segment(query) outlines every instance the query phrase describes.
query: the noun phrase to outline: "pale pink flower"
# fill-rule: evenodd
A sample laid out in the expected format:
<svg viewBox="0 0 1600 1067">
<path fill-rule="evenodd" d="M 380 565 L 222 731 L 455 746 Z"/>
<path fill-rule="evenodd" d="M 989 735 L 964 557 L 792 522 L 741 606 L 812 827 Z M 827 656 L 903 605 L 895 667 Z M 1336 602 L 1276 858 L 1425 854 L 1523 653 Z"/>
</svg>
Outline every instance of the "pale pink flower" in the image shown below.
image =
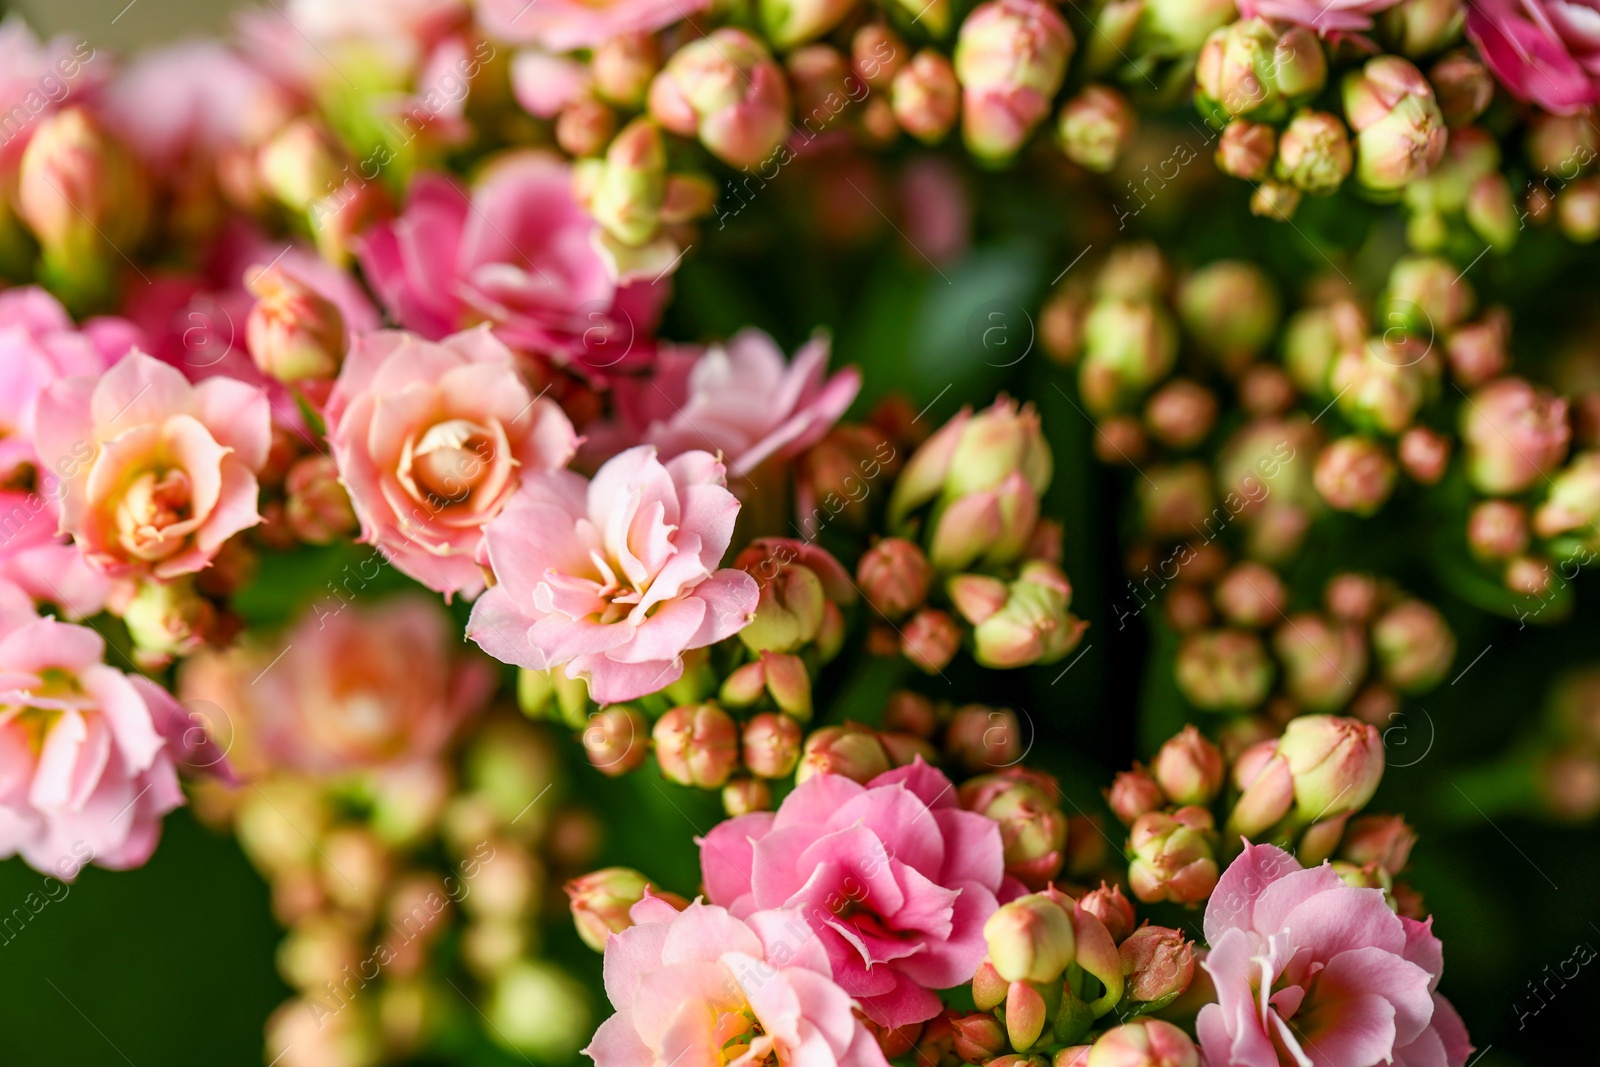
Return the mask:
<svg viewBox="0 0 1600 1067">
<path fill-rule="evenodd" d="M 1467 6 L 1466 32 L 1491 70 L 1513 96 L 1559 114 L 1571 114 L 1600 101 L 1600 0 L 1475 0 Z"/>
<path fill-rule="evenodd" d="M 184 802 L 164 729 L 170 727 L 171 698 L 145 679 L 130 677 L 104 663 L 105 641 L 91 629 L 37 616 L 25 592 L 8 584 L 0 584 L 0 857 L 19 854 L 35 868 L 70 880 L 88 861 L 115 870 L 143 865 L 159 840 L 163 815 Z"/>
<path fill-rule="evenodd" d="M 985 816 L 961 810 L 950 780 L 918 759 L 910 765 L 882 774 L 863 786 L 841 775 L 822 773 L 804 780 L 776 811 L 749 814 L 720 823 L 701 842 L 702 875 L 709 898 L 740 917 L 771 908 L 797 909 L 828 954 L 836 982 L 861 1003 L 868 1017 L 879 1026 L 895 1027 L 933 1017 L 943 1006 L 933 991 L 970 981 L 987 948 L 981 927 L 996 909 L 1004 872 L 999 825 Z"/>
<path fill-rule="evenodd" d="M 746 477 L 768 459 L 788 460 L 813 445 L 828 432 L 854 401 L 861 384 L 859 371 L 852 367 L 828 376 L 829 339 L 824 335 L 813 336 L 788 362 L 770 335 L 748 328 L 726 343 L 701 350 L 682 346 L 659 350 L 653 372 L 648 378 L 616 381 L 614 391 L 621 420 L 609 434 L 619 442 L 652 444 L 668 459 L 695 448 L 722 454 L 733 476 Z"/>
<path fill-rule="evenodd" d="M 710 0 L 540 0 L 535 5 L 523 0 L 479 0 L 478 16 L 488 34 L 503 40 L 519 43 L 535 43 L 554 51 L 566 51 L 597 46 L 614 37 L 627 34 L 652 32 L 681 21 L 688 20 L 710 7 Z"/>
<path fill-rule="evenodd" d="M 397 568 L 438 592 L 476 596 L 485 585 L 477 560 L 483 526 L 496 516 L 529 473 L 565 468 L 579 442 L 571 423 L 554 402 L 534 395 L 518 373 L 512 353 L 484 326 L 431 343 L 405 331 L 379 331 L 360 336 L 346 358 L 325 410 L 334 457 L 368 542 L 373 543 Z"/>
<path fill-rule="evenodd" d="M 648 346 L 633 343 L 653 330 L 664 288 L 656 284 L 636 283 L 619 288 L 598 248 L 598 226 L 572 195 L 570 166 L 553 155 L 530 150 L 502 156 L 485 171 L 469 194 L 448 177 L 428 173 L 414 180 L 404 214 L 367 232 L 359 248 L 362 267 L 389 312 L 403 326 L 433 341 L 485 320 L 512 347 L 548 354 L 589 371 L 614 370 L 635 364 L 648 357 Z"/>
<path fill-rule="evenodd" d="M 47 386 L 39 401 L 34 441 L 39 461 L 61 478 L 61 526 L 93 564 L 112 576 L 150 575 L 162 580 L 204 569 L 229 537 L 259 522 L 256 473 L 266 460 L 271 437 L 267 397 L 245 383 L 219 377 L 192 386 L 177 370 L 143 353 L 133 352 L 102 375 L 62 378 Z"/>
<path fill-rule="evenodd" d="M 659 690 L 683 674 L 682 653 L 728 638 L 750 622 L 759 596 L 755 580 L 742 570 L 718 568 L 729 546 L 740 504 L 726 488 L 724 465 L 707 452 L 688 452 L 663 464 L 652 447 L 640 445 L 604 463 L 591 482 L 568 470 L 531 476 L 484 533 L 487 557 L 497 583 L 475 602 L 467 635 L 497 659 L 535 670 L 564 668 L 567 677 L 587 679 L 591 697 L 602 704 L 631 699 Z"/>
<path fill-rule="evenodd" d="M 1207 1062 L 1232 1067 L 1371 1067 L 1392 1063 L 1415 1067 L 1461 1067 L 1472 1049 L 1458 1015 L 1435 990 L 1442 967 L 1442 949 L 1429 924 L 1401 918 L 1389 908 L 1382 890 L 1347 886 L 1327 863 L 1307 870 L 1281 848 L 1250 844 L 1222 876 L 1207 905 L 1203 930 L 1210 949 L 1203 965 L 1215 983 L 1217 1001 L 1202 1008 L 1196 1024 Z"/>
<path fill-rule="evenodd" d="M 1264 18 L 1312 28 L 1325 35 L 1331 32 L 1349 33 L 1370 30 L 1373 26 L 1373 15 L 1395 5 L 1400 0 L 1238 0 L 1239 15 L 1244 18 Z"/>
<path fill-rule="evenodd" d="M 885 1059 L 874 1038 L 853 1014 L 850 996 L 831 979 L 828 956 L 795 911 L 765 911 L 737 919 L 723 908 L 695 901 L 680 912 L 658 896 L 649 893 L 629 911 L 634 925 L 608 939 L 604 954 L 604 984 L 616 1013 L 601 1024 L 585 1053 L 600 1067 L 653 1067 L 675 1063 L 748 1067 L 768 1062 L 801 1067 L 885 1067 Z"/>
<path fill-rule="evenodd" d="M 243 45 L 260 64 L 289 85 L 307 89 L 331 82 L 349 88 L 342 69 L 359 65 L 363 77 L 377 81 L 377 88 L 405 83 L 423 67 L 432 48 L 459 30 L 469 16 L 467 0 L 285 0 L 243 12 L 237 19 Z"/>
<path fill-rule="evenodd" d="M 9 14 L 0 23 L 0 174 L 14 175 L 14 169 L 40 120 L 57 110 L 68 97 L 94 87 L 109 71 L 110 63 L 97 57 L 95 49 L 87 41 L 76 43 L 64 35 L 43 43 L 19 14 Z"/>
</svg>

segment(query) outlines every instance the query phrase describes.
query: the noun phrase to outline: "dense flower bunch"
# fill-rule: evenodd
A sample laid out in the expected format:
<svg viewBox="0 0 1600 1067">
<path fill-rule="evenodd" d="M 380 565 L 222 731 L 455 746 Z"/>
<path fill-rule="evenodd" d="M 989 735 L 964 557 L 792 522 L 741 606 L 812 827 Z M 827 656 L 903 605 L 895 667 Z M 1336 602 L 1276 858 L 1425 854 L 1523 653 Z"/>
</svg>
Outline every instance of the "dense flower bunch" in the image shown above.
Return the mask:
<svg viewBox="0 0 1600 1067">
<path fill-rule="evenodd" d="M 1458 0 L 878 0 L 384 0 L 362 4 L 290 0 L 244 15 L 230 39 L 180 45 L 126 61 L 0 22 L 0 853 L 61 879 L 148 862 L 167 814 L 184 803 L 234 836 L 270 886 L 290 998 L 266 1024 L 265 1063 L 354 1067 L 454 1056 L 479 1043 L 552 1064 L 586 1053 L 599 1067 L 877 1067 L 914 1060 L 926 1067 L 1464 1067 L 1473 1045 L 1440 985 L 1445 951 L 1407 864 L 1419 834 L 1399 816 L 1365 813 L 1384 777 L 1391 735 L 1459 666 L 1458 639 L 1488 616 L 1554 626 L 1575 611 L 1575 583 L 1600 546 L 1600 360 L 1512 368 L 1511 315 L 1469 271 L 1551 222 L 1559 255 L 1600 237 L 1597 40 L 1592 4 Z M 742 262 L 759 246 L 841 249 L 841 283 L 878 229 L 949 286 L 978 229 L 1027 229 L 1009 194 L 1027 181 L 1071 200 L 1063 228 L 1085 243 L 1026 321 L 1048 359 L 1011 374 L 896 381 L 879 347 L 913 300 L 874 317 L 833 308 L 800 264 L 768 324 L 738 299 Z M 1560 686 L 1537 736 L 1483 775 L 1518 807 L 1577 821 L 1600 812 L 1600 704 L 1592 671 Z M 1099 771 L 1057 685 L 1090 648 L 1148 635 L 1138 746 Z M 1192 259 L 1126 232 L 1176 233 L 1176 214 L 1244 196 L 1321 258 L 1299 292 L 1237 248 Z M 656 801 L 693 827 L 695 855 L 657 866 L 589 807 L 645 813 Z M 1427 527 L 1426 567 L 1345 562 L 1338 545 Z M 940 305 L 900 367 L 940 366 L 951 324 Z M 607 1019 L 579 961 L 566 917 L 601 960 Z M 1088 454 L 1119 468 L 1096 503 Z"/>
</svg>

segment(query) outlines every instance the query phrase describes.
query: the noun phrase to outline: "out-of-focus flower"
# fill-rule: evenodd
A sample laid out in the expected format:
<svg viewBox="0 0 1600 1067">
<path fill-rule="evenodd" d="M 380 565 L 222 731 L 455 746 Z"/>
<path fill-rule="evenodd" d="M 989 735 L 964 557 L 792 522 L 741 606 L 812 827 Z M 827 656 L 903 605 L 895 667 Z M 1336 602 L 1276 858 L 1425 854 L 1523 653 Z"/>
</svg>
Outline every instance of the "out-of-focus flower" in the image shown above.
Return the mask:
<svg viewBox="0 0 1600 1067">
<path fill-rule="evenodd" d="M 229 537 L 259 522 L 256 473 L 265 464 L 271 435 L 267 398 L 243 383 L 218 377 L 192 387 L 176 369 L 141 353 L 132 353 L 99 377 L 65 377 L 46 387 L 39 400 L 34 440 L 39 461 L 62 479 L 61 529 L 72 534 L 85 556 L 109 575 L 150 574 L 163 579 L 204 569 Z"/>
<path fill-rule="evenodd" d="M 1553 476 L 1546 499 L 1535 512 L 1533 522 L 1535 531 L 1542 537 L 1568 539 L 1579 545 L 1600 546 L 1600 452 L 1588 451 L 1575 456 L 1568 466 Z"/>
<path fill-rule="evenodd" d="M 1429 69 L 1429 79 L 1435 90 L 1443 116 L 1452 129 L 1464 127 L 1473 122 L 1486 111 L 1493 98 L 1495 85 L 1493 77 L 1485 66 L 1471 50 L 1463 49 L 1450 53 L 1439 60 Z"/>
<path fill-rule="evenodd" d="M 1390 608 L 1373 623 L 1372 642 L 1385 680 L 1404 692 L 1422 692 L 1438 684 L 1450 667 L 1456 648 L 1454 635 L 1438 610 L 1420 600 L 1407 599 Z"/>
<path fill-rule="evenodd" d="M 0 101 L 0 111 L 14 124 L 23 119 L 19 125 L 8 125 L 6 140 L 0 146 L 0 173 L 11 175 L 39 120 L 55 112 L 73 93 L 100 83 L 111 64 L 93 64 L 98 54 L 88 42 L 75 43 L 63 36 L 42 42 L 19 13 L 9 13 L 0 24 Z"/>
<path fill-rule="evenodd" d="M 914 542 L 901 538 L 885 538 L 873 545 L 862 557 L 857 566 L 857 581 L 864 595 L 873 608 L 890 620 L 901 618 L 922 605 L 926 599 L 933 577 L 933 571 L 921 549 Z"/>
<path fill-rule="evenodd" d="M 1177 683 L 1187 698 L 1197 706 L 1209 710 L 1248 710 L 1260 704 L 1270 690 L 1273 677 L 1272 664 L 1259 637 L 1247 630 L 1199 631 L 1185 638 L 1178 652 L 1175 670 Z"/>
<path fill-rule="evenodd" d="M 1281 30 L 1263 18 L 1245 18 L 1211 34 L 1198 56 L 1196 75 L 1202 106 L 1214 107 L 1228 117 L 1254 116 L 1268 121 L 1284 114 L 1290 104 L 1310 98 L 1326 84 L 1327 58 L 1315 35 L 1303 28 L 1295 27 Z"/>
<path fill-rule="evenodd" d="M 683 20 L 690 20 L 710 6 L 710 0 L 542 0 L 535 7 L 524 0 L 480 0 L 476 10 L 485 30 L 498 39 L 520 43 L 536 43 L 553 52 L 564 52 L 600 46 L 619 36 L 649 33 Z"/>
<path fill-rule="evenodd" d="M 367 539 L 401 570 L 439 592 L 476 596 L 485 586 L 478 559 L 483 528 L 498 515 L 523 482 L 535 473 L 564 469 L 579 443 L 570 421 L 553 401 L 533 396 L 518 372 L 513 354 L 484 326 L 431 343 L 405 331 L 380 331 L 358 337 L 329 399 L 326 414 L 334 455 Z"/>
<path fill-rule="evenodd" d="M 1302 612 L 1285 619 L 1273 636 L 1273 647 L 1284 667 L 1285 685 L 1292 697 L 1302 706 L 1313 710 L 1328 711 L 1340 708 L 1351 699 L 1366 673 L 1367 651 L 1364 635 L 1358 627 L 1341 623 L 1312 612 Z"/>
<path fill-rule="evenodd" d="M 113 870 L 140 866 L 149 858 L 159 839 L 163 814 L 183 804 L 168 738 L 183 733 L 183 713 L 168 694 L 142 677 L 125 675 L 103 663 L 105 642 L 94 630 L 37 616 L 26 593 L 9 583 L 0 583 L 0 702 L 6 708 L 0 726 L 0 856 L 21 855 L 33 868 L 69 881 L 90 861 Z"/>
<path fill-rule="evenodd" d="M 1097 1039 L 1084 1060 L 1084 1067 L 1199 1067 L 1202 1058 L 1193 1041 L 1181 1028 L 1158 1019 L 1143 1019 L 1112 1028 Z"/>
<path fill-rule="evenodd" d="M 1469 479 L 1482 492 L 1495 495 L 1514 495 L 1530 488 L 1559 466 L 1567 452 L 1571 432 L 1565 400 L 1520 378 L 1510 377 L 1497 380 L 1473 393 L 1461 413 L 1461 430 Z"/>
<path fill-rule="evenodd" d="M 1388 498 L 1393 488 L 1396 472 L 1394 462 L 1380 443 L 1358 435 L 1352 435 L 1332 442 L 1318 456 L 1313 476 L 1314 486 L 1332 508 L 1368 516 L 1378 510 Z"/>
<path fill-rule="evenodd" d="M 1600 30 L 1587 15 L 1591 9 L 1585 4 L 1570 4 L 1554 0 L 1476 0 L 1468 6 L 1466 32 L 1496 77 L 1513 96 L 1561 115 L 1571 115 L 1600 100 L 1600 74 L 1596 73 L 1593 58 L 1600 46 Z"/>
<path fill-rule="evenodd" d="M 721 1056 L 727 1043 L 747 1034 L 747 1052 L 753 1059 L 771 1057 L 788 1064 L 801 1055 L 821 1067 L 885 1067 L 886 1061 L 872 1035 L 852 1013 L 851 994 L 839 984 L 821 940 L 807 932 L 807 917 L 797 909 L 743 911 L 694 902 L 680 912 L 658 897 L 647 896 L 631 909 L 632 925 L 607 942 L 604 982 L 616 1013 L 601 1024 L 585 1053 L 600 1067 L 645 1067 L 696 1050 L 703 1057 Z M 668 1021 L 698 1019 L 704 1024 L 681 1034 Z"/>
<path fill-rule="evenodd" d="M 755 715 L 745 725 L 741 739 L 743 763 L 752 774 L 767 778 L 783 778 L 792 773 L 800 756 L 802 737 L 800 726 L 792 717 L 777 713 L 767 712 Z"/>
<path fill-rule="evenodd" d="M 1065 154 L 1075 162 L 1093 171 L 1104 172 L 1111 170 L 1133 139 L 1137 125 L 1137 116 L 1129 102 L 1119 91 L 1102 85 L 1089 85 L 1062 106 L 1057 121 L 1057 132 Z"/>
<path fill-rule="evenodd" d="M 1253 122 L 1242 119 L 1233 119 L 1224 129 L 1218 140 L 1215 160 L 1220 170 L 1232 176 L 1254 182 L 1266 177 L 1276 155 L 1277 129 L 1270 124 Z"/>
<path fill-rule="evenodd" d="M 971 153 L 987 161 L 1002 161 L 1014 155 L 1037 126 L 1047 117 L 1075 46 L 1073 34 L 1059 14 L 1041 0 L 992 0 L 975 8 L 962 23 L 953 56 L 955 72 L 963 91 L 962 120 L 964 142 Z"/>
<path fill-rule="evenodd" d="M 1443 159 L 1448 135 L 1432 88 L 1419 70 L 1404 59 L 1385 55 L 1369 60 L 1360 71 L 1347 74 L 1343 87 L 1344 116 L 1356 133 L 1356 177 L 1366 188 L 1379 192 L 1394 191 L 1427 174 Z"/>
<path fill-rule="evenodd" d="M 1217 1001 L 1202 1008 L 1196 1025 L 1207 1060 L 1256 1067 L 1277 1067 L 1281 1050 L 1308 1061 L 1307 1048 L 1348 1063 L 1429 1063 L 1459 1067 L 1473 1051 L 1464 1028 L 1451 1005 L 1434 991 L 1442 965 L 1442 949 L 1430 926 L 1393 914 L 1381 890 L 1349 887 L 1328 865 L 1307 869 L 1286 852 L 1271 846 L 1251 845 L 1228 867 L 1208 904 L 1203 928 L 1210 951 L 1203 965 L 1216 985 Z M 1270 998 L 1259 997 L 1258 989 L 1270 986 L 1282 992 Z"/>
<path fill-rule="evenodd" d="M 1237 372 L 1263 349 L 1276 331 L 1280 314 L 1280 302 L 1273 284 L 1261 269 L 1250 263 L 1238 260 L 1220 260 L 1196 271 L 1182 281 L 1177 294 L 1177 304 L 1181 319 L 1198 344 L 1217 359 L 1224 369 Z"/>
<path fill-rule="evenodd" d="M 649 89 L 649 113 L 668 129 L 683 136 L 697 136 L 707 149 L 730 166 L 749 167 L 763 163 L 782 144 L 789 130 L 791 104 L 787 78 L 759 39 L 735 27 L 722 27 L 674 52 Z"/>
<path fill-rule="evenodd" d="M 564 668 L 568 677 L 585 677 L 594 700 L 607 704 L 658 691 L 683 675 L 682 653 L 731 636 L 752 619 L 759 593 L 755 579 L 741 570 L 718 569 L 731 538 L 740 504 L 726 488 L 723 464 L 706 452 L 687 452 L 663 465 L 650 446 L 639 446 L 611 459 L 589 480 L 563 470 L 530 478 L 483 533 L 488 561 L 498 582 L 475 603 L 467 634 L 498 659 L 534 669 Z"/>
<path fill-rule="evenodd" d="M 1258 17 L 1276 20 L 1314 29 L 1323 35 L 1367 30 L 1373 27 L 1373 15 L 1395 5 L 1400 0 L 1239 0 L 1238 5 L 1242 16 L 1248 18 Z"/>
<path fill-rule="evenodd" d="M 987 817 L 958 809 L 951 782 L 919 760 L 861 785 L 839 775 L 818 774 L 801 783 L 774 814 L 757 813 L 726 821 L 709 832 L 700 853 L 706 894 L 740 916 L 774 907 L 798 909 L 810 933 L 832 962 L 834 979 L 884 1026 L 897 1026 L 934 1017 L 943 1005 L 931 991 L 968 982 L 986 951 L 982 926 L 995 909 L 1003 872 L 1002 845 L 997 825 Z"/>
</svg>

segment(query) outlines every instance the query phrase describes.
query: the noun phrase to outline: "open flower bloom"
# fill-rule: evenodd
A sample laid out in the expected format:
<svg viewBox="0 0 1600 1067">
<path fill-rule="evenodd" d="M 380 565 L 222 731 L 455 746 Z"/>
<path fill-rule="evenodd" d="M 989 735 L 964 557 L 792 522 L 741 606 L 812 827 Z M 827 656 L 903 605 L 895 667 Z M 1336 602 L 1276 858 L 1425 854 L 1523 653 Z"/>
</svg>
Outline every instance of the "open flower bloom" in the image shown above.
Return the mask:
<svg viewBox="0 0 1600 1067">
<path fill-rule="evenodd" d="M 770 908 L 797 909 L 827 952 L 836 982 L 859 1001 L 873 1023 L 891 1028 L 932 1018 L 943 1006 L 933 991 L 969 981 L 987 951 L 982 926 L 995 910 L 1004 872 L 999 825 L 985 816 L 961 810 L 951 781 L 918 758 L 910 765 L 882 774 L 863 785 L 838 774 L 821 773 L 804 780 L 776 811 L 747 814 L 718 824 L 702 841 L 702 876 L 710 899 L 742 917 Z"/>
<path fill-rule="evenodd" d="M 653 328 L 661 293 L 655 285 L 635 284 L 619 290 L 595 242 L 597 224 L 572 196 L 570 166 L 553 155 L 530 150 L 501 156 L 484 173 L 470 194 L 445 176 L 426 174 L 414 180 L 404 214 L 372 229 L 362 238 L 361 267 L 398 323 L 432 341 L 486 320 L 509 345 L 572 359 L 591 371 L 619 367 L 636 346 L 641 359 L 649 346 L 632 344 Z"/>
<path fill-rule="evenodd" d="M 810 339 L 789 362 L 770 336 L 759 330 L 746 328 L 727 343 L 703 350 L 680 348 L 663 349 L 650 380 L 619 380 L 616 384 L 617 401 L 627 425 L 618 435 L 655 445 L 667 459 L 696 448 L 723 454 L 733 475 L 745 477 L 767 459 L 792 457 L 819 441 L 851 405 L 860 388 L 860 373 L 853 367 L 828 376 L 829 339 L 823 334 Z"/>
<path fill-rule="evenodd" d="M 1400 0 L 1238 0 L 1239 14 L 1244 18 L 1263 18 L 1308 27 L 1324 34 L 1332 32 L 1359 32 L 1373 28 L 1373 15 L 1395 5 Z"/>
<path fill-rule="evenodd" d="M 52 383 L 41 396 L 34 441 L 40 461 L 62 479 L 61 524 L 90 561 L 112 576 L 149 574 L 162 580 L 204 569 L 229 537 L 259 522 L 257 472 L 265 462 L 271 439 L 267 397 L 244 383 L 218 376 L 193 386 L 174 367 L 135 351 L 100 377 L 72 377 Z"/>
<path fill-rule="evenodd" d="M 651 446 L 637 446 L 609 460 L 589 482 L 573 472 L 556 471 L 525 478 L 522 488 L 485 532 L 486 554 L 497 583 L 475 603 L 467 635 L 499 660 L 537 670 L 563 667 L 568 677 L 587 679 L 591 697 L 602 704 L 632 699 L 658 690 L 683 674 L 682 653 L 730 637 L 750 621 L 759 596 L 755 580 L 744 571 L 719 567 L 731 538 L 740 503 L 726 488 L 724 465 L 707 452 L 689 452 L 663 464 Z"/>
<path fill-rule="evenodd" d="M 353 87 L 344 71 L 351 70 L 362 88 L 381 91 L 403 85 L 428 62 L 432 51 L 458 33 L 469 14 L 466 0 L 285 0 L 242 12 L 237 19 L 242 42 L 256 62 L 286 84 L 305 91 L 334 81 L 346 88 Z"/>
<path fill-rule="evenodd" d="M 1381 890 L 1346 886 L 1328 864 L 1306 870 L 1287 852 L 1267 845 L 1249 845 L 1223 874 L 1207 906 L 1203 928 L 1210 950 L 1204 964 L 1216 986 L 1217 1002 L 1201 1009 L 1196 1025 L 1208 1063 L 1244 1067 L 1375 1067 L 1392 1063 L 1404 1067 L 1461 1067 L 1472 1050 L 1464 1027 L 1451 1006 L 1434 991 L 1442 968 L 1442 949 L 1429 924 L 1401 918 L 1390 909 Z"/>
<path fill-rule="evenodd" d="M 172 701 L 149 681 L 129 677 L 102 662 L 106 644 L 92 629 L 37 616 L 26 594 L 10 584 L 0 584 L 0 858 L 20 854 L 34 868 L 70 880 L 88 861 L 117 870 L 145 863 L 159 840 L 162 816 L 183 802 L 171 754 L 149 698 L 159 697 L 163 715 Z"/>
<path fill-rule="evenodd" d="M 484 326 L 432 344 L 404 331 L 380 331 L 360 337 L 346 359 L 326 410 L 334 456 L 367 539 L 402 571 L 438 592 L 476 596 L 485 584 L 476 560 L 483 526 L 497 515 L 528 473 L 564 468 L 579 441 L 569 420 L 553 401 L 534 396 L 518 374 L 512 353 Z"/>
<path fill-rule="evenodd" d="M 538 5 L 530 5 L 524 0 L 480 0 L 479 15 L 485 29 L 496 38 L 519 43 L 534 43 L 557 52 L 597 46 L 612 38 L 626 34 L 649 33 L 692 17 L 709 7 L 709 0 L 542 0 Z"/>
<path fill-rule="evenodd" d="M 1572 114 L 1600 100 L 1600 5 L 1591 0 L 1476 0 L 1467 5 L 1466 31 L 1490 69 L 1511 94 L 1521 100 L 1537 104 L 1556 114 Z"/>
<path fill-rule="evenodd" d="M 629 910 L 634 925 L 608 939 L 604 954 L 604 984 L 616 1013 L 601 1024 L 585 1053 L 600 1067 L 653 1067 L 676 1063 L 741 1067 L 775 1064 L 785 1067 L 885 1067 L 886 1061 L 873 1037 L 852 1012 L 851 998 L 831 979 L 828 957 L 796 912 L 767 910 L 739 920 L 723 908 L 696 901 L 680 912 L 658 896 L 647 895 Z"/>
</svg>

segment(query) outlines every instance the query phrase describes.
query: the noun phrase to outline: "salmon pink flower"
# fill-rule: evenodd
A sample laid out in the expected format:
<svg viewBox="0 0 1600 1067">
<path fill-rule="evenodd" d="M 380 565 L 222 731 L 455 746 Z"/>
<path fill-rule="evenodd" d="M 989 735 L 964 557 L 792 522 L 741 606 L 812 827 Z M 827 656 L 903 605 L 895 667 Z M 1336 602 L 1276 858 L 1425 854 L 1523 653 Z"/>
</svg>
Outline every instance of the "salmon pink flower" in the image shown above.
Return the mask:
<svg viewBox="0 0 1600 1067">
<path fill-rule="evenodd" d="M 585 678 L 592 698 L 601 704 L 632 699 L 658 690 L 683 674 L 682 653 L 732 636 L 752 619 L 758 599 L 757 581 L 744 571 L 719 567 L 731 539 L 740 504 L 726 488 L 724 464 L 705 451 L 689 451 L 663 464 L 652 446 L 638 446 L 610 459 L 590 482 L 570 471 L 554 471 L 526 478 L 520 491 L 484 531 L 487 559 L 497 582 L 475 603 L 467 635 L 499 660 L 539 671 L 561 667 L 569 678 Z"/>
<path fill-rule="evenodd" d="M 476 596 L 485 585 L 477 560 L 483 526 L 497 515 L 529 473 L 564 468 L 579 442 L 570 422 L 553 401 L 534 396 L 518 373 L 512 353 L 484 326 L 432 344 L 404 331 L 380 331 L 361 336 L 347 357 L 327 407 L 329 440 L 367 541 L 374 543 L 397 568 L 438 592 Z"/>
<path fill-rule="evenodd" d="M 776 811 L 747 814 L 718 824 L 701 843 L 702 875 L 709 898 L 743 917 L 770 908 L 797 909 L 831 959 L 834 980 L 859 1002 L 872 1023 L 889 1029 L 934 1017 L 943 1006 L 933 991 L 969 982 L 987 950 L 982 926 L 995 911 L 1005 868 L 998 824 L 985 816 L 961 810 L 951 781 L 918 758 L 912 764 L 879 775 L 863 785 L 837 774 L 816 774 L 803 781 Z"/>
<path fill-rule="evenodd" d="M 229 537 L 258 523 L 256 473 L 265 463 L 270 442 L 269 402 L 263 393 L 241 382 L 219 376 L 193 386 L 174 367 L 135 351 L 100 377 L 69 377 L 48 385 L 40 398 L 34 438 L 39 460 L 62 478 L 61 525 L 93 564 L 112 576 L 150 575 L 163 580 L 205 569 Z"/>
<path fill-rule="evenodd" d="M 1207 905 L 1203 931 L 1211 949 L 1203 965 L 1214 981 L 1218 1001 L 1202 1008 L 1196 1024 L 1207 1062 L 1245 1067 L 1276 1067 L 1293 1064 L 1327 1067 L 1392 1064 L 1408 1067 L 1461 1067 L 1472 1049 L 1458 1015 L 1435 990 L 1442 967 L 1442 949 L 1429 924 L 1403 918 L 1391 911 L 1381 890 L 1346 886 L 1328 863 L 1306 870 L 1288 853 L 1268 845 L 1249 845 L 1222 876 Z"/>
<path fill-rule="evenodd" d="M 748 1067 L 769 1062 L 810 1067 L 885 1067 L 886 1061 L 875 1039 L 853 1013 L 850 996 L 831 979 L 828 957 L 796 912 L 764 911 L 739 919 L 723 908 L 695 901 L 680 912 L 664 899 L 649 893 L 629 912 L 634 925 L 607 939 L 604 957 L 604 984 L 616 1013 L 602 1023 L 585 1053 L 600 1067 L 651 1067 L 683 1060 L 687 1064 L 729 1063 L 730 1067 Z"/>
</svg>

